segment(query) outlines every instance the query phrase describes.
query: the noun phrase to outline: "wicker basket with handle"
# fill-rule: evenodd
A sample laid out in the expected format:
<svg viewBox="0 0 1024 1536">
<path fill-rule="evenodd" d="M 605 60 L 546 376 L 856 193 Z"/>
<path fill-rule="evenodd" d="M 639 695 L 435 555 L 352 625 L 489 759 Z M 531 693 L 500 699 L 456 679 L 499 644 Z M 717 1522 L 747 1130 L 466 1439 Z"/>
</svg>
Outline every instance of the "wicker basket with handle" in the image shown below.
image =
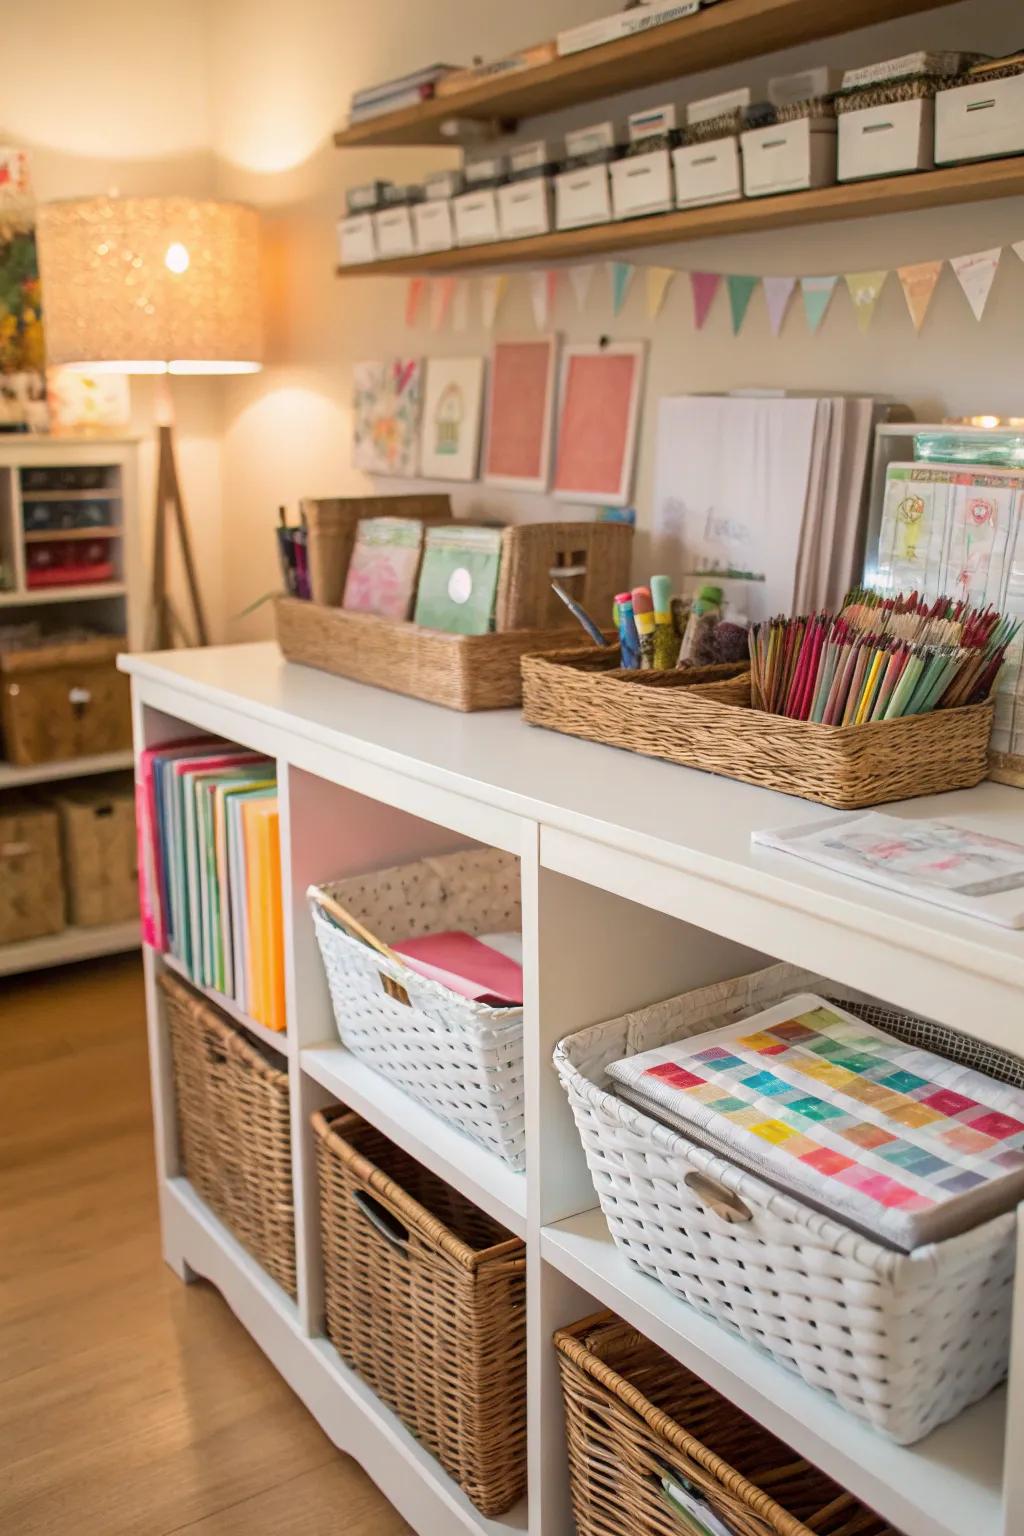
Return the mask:
<svg viewBox="0 0 1024 1536">
<path fill-rule="evenodd" d="M 691 1528 L 668 1502 L 661 1480 L 688 1484 L 738 1536 L 899 1536 L 885 1522 L 643 1336 L 608 1312 L 588 1318 L 555 1334 L 565 1407 L 572 1498 L 578 1536 L 677 1536 Z"/>
<path fill-rule="evenodd" d="M 486 1516 L 500 1516 L 524 1494 L 526 1481 L 525 1245 L 355 1114 L 339 1109 L 312 1117 L 318 1144 L 327 1334 L 341 1356 L 402 1419 Z"/>
<path fill-rule="evenodd" d="M 70 787 L 55 798 L 60 815 L 70 920 L 76 925 L 89 926 L 127 922 L 138 914 L 137 842 L 133 785 L 129 779 L 110 777 Z"/>
<path fill-rule="evenodd" d="M 818 992 L 886 1032 L 1018 1086 L 1024 1086 L 1024 1060 L 786 964 L 687 993 L 570 1035 L 555 1049 L 555 1065 L 570 1103 L 599 1200 L 613 1238 L 631 1263 L 686 1302 L 735 1331 L 891 1440 L 910 1445 L 988 1393 L 1007 1373 L 1016 1239 L 1016 1213 L 1002 1214 L 956 1237 L 905 1253 L 880 1245 L 629 1105 L 614 1093 L 605 1068 L 613 1061 L 739 1021 L 803 991 Z"/>
<path fill-rule="evenodd" d="M 171 1042 L 174 1087 L 182 1167 L 192 1186 L 233 1234 L 290 1296 L 296 1297 L 296 1278 L 288 1074 L 281 1065 L 207 1001 L 175 977 L 164 973 L 160 978 Z"/>
<path fill-rule="evenodd" d="M 53 643 L 0 651 L 0 719 L 5 757 L 21 767 L 57 760 L 117 751 L 131 747 L 130 680 L 116 670 L 116 656 L 127 647 L 126 638 L 105 636 L 62 643 L 56 637 Z"/>
<path fill-rule="evenodd" d="M 21 796 L 14 796 L 0 803 L 0 945 L 12 944 L 60 932 L 65 926 L 65 902 L 62 880 L 59 819 L 56 810 Z"/>
</svg>

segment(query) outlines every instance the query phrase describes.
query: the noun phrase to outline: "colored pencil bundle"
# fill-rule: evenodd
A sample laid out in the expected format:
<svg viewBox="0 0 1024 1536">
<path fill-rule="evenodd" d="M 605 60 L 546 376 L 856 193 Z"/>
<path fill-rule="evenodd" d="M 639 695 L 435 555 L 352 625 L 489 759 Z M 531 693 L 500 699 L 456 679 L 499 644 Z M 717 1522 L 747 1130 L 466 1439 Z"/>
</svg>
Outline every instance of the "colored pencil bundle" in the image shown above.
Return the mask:
<svg viewBox="0 0 1024 1536">
<path fill-rule="evenodd" d="M 1006 652 L 1020 624 L 989 609 L 979 610 L 944 597 L 929 605 L 915 595 L 887 599 L 862 589 L 850 594 L 840 616 L 822 612 L 793 619 L 777 618 L 753 627 L 749 633 L 753 701 L 756 708 L 793 718 L 842 727 L 978 703 L 990 695 Z"/>
</svg>

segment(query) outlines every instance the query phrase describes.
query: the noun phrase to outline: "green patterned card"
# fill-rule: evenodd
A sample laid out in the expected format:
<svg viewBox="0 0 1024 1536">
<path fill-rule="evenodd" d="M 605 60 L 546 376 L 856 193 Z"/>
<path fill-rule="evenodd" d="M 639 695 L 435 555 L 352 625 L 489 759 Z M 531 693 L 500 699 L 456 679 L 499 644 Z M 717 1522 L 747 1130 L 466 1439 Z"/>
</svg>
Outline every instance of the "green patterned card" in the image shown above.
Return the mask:
<svg viewBox="0 0 1024 1536">
<path fill-rule="evenodd" d="M 489 633 L 492 627 L 501 557 L 501 529 L 463 525 L 442 525 L 427 530 L 415 611 L 415 622 L 424 627 L 460 634 L 479 635 Z"/>
</svg>

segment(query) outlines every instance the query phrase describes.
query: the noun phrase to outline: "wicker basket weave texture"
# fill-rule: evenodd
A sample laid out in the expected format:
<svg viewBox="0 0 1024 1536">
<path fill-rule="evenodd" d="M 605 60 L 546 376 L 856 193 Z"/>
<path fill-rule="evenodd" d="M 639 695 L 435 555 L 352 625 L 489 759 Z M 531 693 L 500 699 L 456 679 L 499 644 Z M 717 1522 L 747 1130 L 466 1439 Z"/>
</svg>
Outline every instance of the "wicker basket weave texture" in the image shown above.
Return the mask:
<svg viewBox="0 0 1024 1536">
<path fill-rule="evenodd" d="M 483 849 L 425 859 L 412 864 L 328 885 L 308 891 L 340 1038 L 352 1052 L 419 1101 L 517 1169 L 525 1166 L 522 1007 L 496 1009 L 469 1001 L 348 936 L 318 910 L 318 889 L 334 898 L 385 944 L 418 935 L 462 929 L 475 935 L 518 929 L 521 925 L 519 862 L 501 850 Z"/>
<path fill-rule="evenodd" d="M 578 1536 L 680 1536 L 682 1521 L 665 1502 L 659 1480 L 667 1473 L 683 1477 L 701 1493 L 737 1536 L 899 1536 L 884 1521 L 632 1328 L 606 1312 L 555 1335 L 565 1404 L 572 1498 Z"/>
<path fill-rule="evenodd" d="M 60 815 L 70 921 L 79 926 L 129 922 L 138 911 L 137 844 L 133 787 L 130 782 L 101 780 L 69 789 L 55 798 Z"/>
<path fill-rule="evenodd" d="M 12 763 L 23 766 L 126 749 L 131 746 L 130 679 L 116 670 L 116 656 L 128 644 L 123 637 L 108 637 L 0 653 L 0 723 L 2 727 L 4 756 Z"/>
<path fill-rule="evenodd" d="M 182 1168 L 191 1184 L 232 1233 L 291 1297 L 297 1296 L 288 1081 L 288 1072 L 266 1058 L 261 1049 L 205 1000 L 176 978 L 165 974 L 160 978 L 171 1042 L 175 1096 Z"/>
<path fill-rule="evenodd" d="M 58 814 L 55 809 L 18 797 L 7 800 L 0 810 L 0 945 L 12 944 L 60 932 L 65 926 L 65 901 L 63 888 Z"/>
<path fill-rule="evenodd" d="M 596 671 L 590 651 L 526 657 L 523 663 L 524 717 L 528 722 L 844 809 L 852 809 L 977 785 L 988 773 L 987 749 L 993 714 L 992 702 L 900 719 L 841 728 L 793 720 L 751 708 L 748 678 L 703 683 L 684 674 Z"/>
<path fill-rule="evenodd" d="M 566 1089 L 602 1209 L 614 1240 L 633 1264 L 690 1304 L 732 1328 L 893 1441 L 910 1445 L 984 1395 L 1006 1376 L 1016 1241 L 1016 1215 L 1004 1214 L 953 1239 L 906 1254 L 881 1246 L 787 1195 L 628 1105 L 609 1091 L 606 1067 L 615 1060 L 742 1019 L 802 991 L 818 991 L 891 1033 L 1019 1085 L 1024 1084 L 1022 1060 L 791 966 L 776 967 L 709 987 L 568 1036 L 557 1048 L 554 1062 Z M 696 1173 L 731 1193 L 751 1212 L 749 1222 L 725 1222 L 686 1181 Z"/>
<path fill-rule="evenodd" d="M 562 572 L 562 584 L 603 627 L 610 617 L 615 596 L 629 584 L 633 531 L 627 524 L 562 522 L 518 525 L 504 529 L 495 622 L 496 631 L 563 629 L 567 621 L 564 606 L 551 587 L 551 580 Z"/>
<path fill-rule="evenodd" d="M 319 1145 L 321 1223 L 328 1336 L 341 1356 L 397 1414 L 486 1516 L 500 1516 L 524 1494 L 526 1479 L 525 1246 L 360 1118 L 340 1109 L 312 1118 Z"/>
</svg>

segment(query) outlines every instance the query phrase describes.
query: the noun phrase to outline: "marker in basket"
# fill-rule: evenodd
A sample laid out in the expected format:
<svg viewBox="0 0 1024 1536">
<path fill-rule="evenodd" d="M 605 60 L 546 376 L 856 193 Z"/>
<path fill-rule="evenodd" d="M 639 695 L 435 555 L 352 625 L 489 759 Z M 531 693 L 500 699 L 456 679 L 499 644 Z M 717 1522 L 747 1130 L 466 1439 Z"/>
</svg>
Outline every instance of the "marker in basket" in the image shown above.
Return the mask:
<svg viewBox="0 0 1024 1536">
<path fill-rule="evenodd" d="M 639 638 L 640 667 L 645 670 L 653 669 L 655 662 L 655 617 L 652 597 L 649 587 L 638 586 L 632 592 L 634 620 Z"/>
<path fill-rule="evenodd" d="M 672 581 L 667 575 L 656 575 L 651 578 L 650 586 L 655 618 L 655 646 L 654 665 L 657 670 L 673 669 L 677 661 L 680 642 L 675 633 L 672 616 Z"/>
<path fill-rule="evenodd" d="M 640 666 L 640 655 L 639 642 L 633 612 L 633 600 L 631 592 L 624 592 L 616 595 L 617 625 L 619 634 L 622 668 L 635 669 Z"/>
<path fill-rule="evenodd" d="M 605 647 L 607 642 L 597 625 L 586 611 L 564 588 L 558 581 L 551 581 L 551 587 L 596 645 Z"/>
</svg>

